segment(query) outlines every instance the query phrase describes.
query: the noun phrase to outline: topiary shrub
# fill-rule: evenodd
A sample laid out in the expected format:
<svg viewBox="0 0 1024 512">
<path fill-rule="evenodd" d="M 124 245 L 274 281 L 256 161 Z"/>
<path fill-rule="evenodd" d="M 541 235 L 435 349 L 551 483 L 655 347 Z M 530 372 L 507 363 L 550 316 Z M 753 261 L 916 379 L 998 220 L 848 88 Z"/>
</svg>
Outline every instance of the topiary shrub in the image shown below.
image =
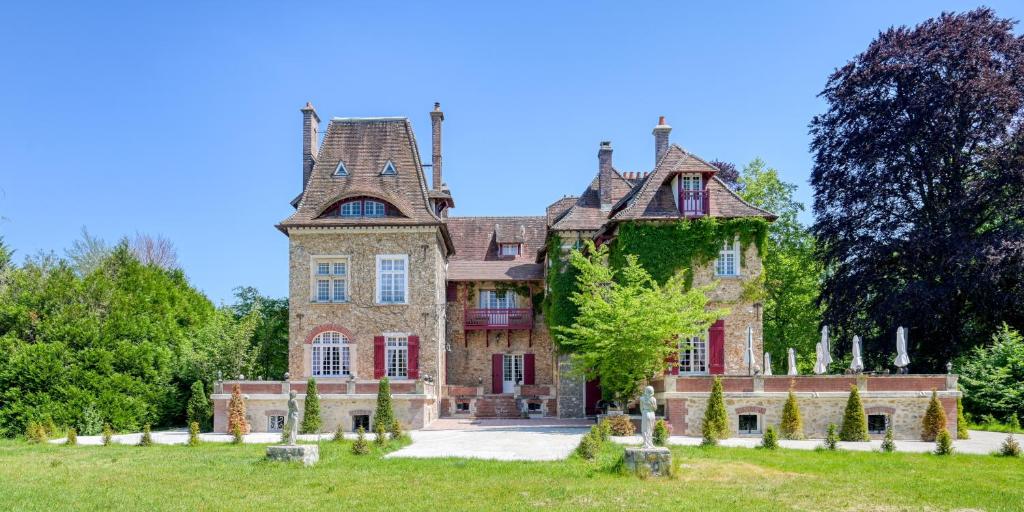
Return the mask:
<svg viewBox="0 0 1024 512">
<path fill-rule="evenodd" d="M 189 425 L 189 434 L 188 445 L 194 447 L 200 444 L 199 432 L 200 434 L 200 425 L 198 421 L 192 421 Z"/>
<path fill-rule="evenodd" d="M 308 434 L 318 434 L 322 426 L 320 414 L 319 396 L 315 379 L 310 378 L 307 384 L 307 388 L 304 401 L 304 409 L 302 422 L 300 428 L 301 433 Z"/>
<path fill-rule="evenodd" d="M 376 408 L 373 420 L 373 429 L 376 433 L 379 425 L 382 431 L 387 431 L 395 420 L 391 397 L 389 379 L 384 376 L 379 382 Z"/>
<path fill-rule="evenodd" d="M 112 441 L 113 431 L 110 424 L 104 424 L 102 434 L 102 442 L 103 446 L 107 446 L 111 445 Z"/>
<path fill-rule="evenodd" d="M 933 388 L 931 398 L 924 417 L 922 421 L 922 441 L 936 441 L 939 433 L 946 428 L 946 418 L 944 410 L 937 397 L 937 392 Z"/>
<path fill-rule="evenodd" d="M 824 447 L 828 450 L 837 450 L 838 437 L 836 433 L 836 428 L 835 424 L 830 423 L 828 427 L 827 434 L 824 441 Z"/>
<path fill-rule="evenodd" d="M 652 441 L 655 446 L 665 446 L 668 442 L 670 435 L 671 435 L 669 426 L 664 419 L 658 419 L 655 423 L 652 434 Z"/>
<path fill-rule="evenodd" d="M 209 422 L 212 417 L 212 409 L 211 404 L 205 392 L 205 386 L 202 381 L 198 380 L 191 385 L 191 395 L 187 404 L 186 409 L 187 420 L 189 423 L 198 422 L 201 428 L 209 428 Z"/>
<path fill-rule="evenodd" d="M 592 433 L 585 434 L 577 448 L 577 452 L 583 459 L 591 460 L 595 458 L 600 447 L 600 443 Z"/>
<path fill-rule="evenodd" d="M 867 431 L 867 420 L 859 395 L 859 390 L 855 385 L 851 385 L 851 389 L 842 424 L 839 435 L 840 440 L 845 441 L 869 441 L 870 437 Z"/>
<path fill-rule="evenodd" d="M 336 442 L 343 443 L 345 440 L 343 426 L 341 422 L 339 422 L 336 428 L 333 439 Z"/>
<path fill-rule="evenodd" d="M 1019 457 L 1021 454 L 1021 446 L 1012 433 L 1009 433 L 1001 445 L 998 454 L 1002 456 L 1011 457 Z"/>
<path fill-rule="evenodd" d="M 611 434 L 612 428 L 610 420 L 606 418 L 601 420 L 598 424 L 592 427 L 592 431 L 596 432 L 599 440 L 603 443 L 608 441 Z"/>
<path fill-rule="evenodd" d="M 773 450 L 779 447 L 778 436 L 774 427 L 770 425 L 767 426 L 763 435 L 762 440 L 761 447 L 766 449 Z"/>
<path fill-rule="evenodd" d="M 896 450 L 893 431 L 892 427 L 887 427 L 884 438 L 881 444 L 881 450 L 888 453 Z"/>
<path fill-rule="evenodd" d="M 951 435 L 947 429 L 943 428 L 936 436 L 936 446 L 934 454 L 943 456 L 952 454 L 954 450 Z"/>
<path fill-rule="evenodd" d="M 718 435 L 716 426 L 707 420 L 702 423 L 702 439 L 701 446 L 716 446 L 718 443 Z"/>
<path fill-rule="evenodd" d="M 969 439 L 967 424 L 964 414 L 962 402 L 962 396 L 957 396 L 957 439 Z"/>
<path fill-rule="evenodd" d="M 605 420 L 609 422 L 610 430 L 611 435 L 620 436 L 629 436 L 635 434 L 635 428 L 629 416 L 623 415 L 608 416 Z"/>
<path fill-rule="evenodd" d="M 145 447 L 151 446 L 153 443 L 151 433 L 151 427 L 147 422 L 143 427 L 142 435 L 138 444 L 138 446 Z"/>
<path fill-rule="evenodd" d="M 375 424 L 374 429 L 375 438 L 374 441 L 378 446 L 382 446 L 386 445 L 387 441 L 387 432 L 383 424 L 379 422 Z"/>
<path fill-rule="evenodd" d="M 231 397 L 228 406 L 228 418 L 227 431 L 233 435 L 243 435 L 249 433 L 250 427 L 246 418 L 246 405 L 238 384 L 233 385 Z"/>
<path fill-rule="evenodd" d="M 791 385 L 783 410 L 780 427 L 782 438 L 792 440 L 804 439 L 801 413 L 799 407 L 795 394 Z"/>
<path fill-rule="evenodd" d="M 357 430 L 357 436 L 356 440 L 352 443 L 351 449 L 352 453 L 356 455 L 364 455 L 369 453 L 369 446 L 366 440 L 365 435 L 365 429 L 360 426 Z"/>
<path fill-rule="evenodd" d="M 73 446 L 77 445 L 77 432 L 75 428 L 68 428 L 67 430 L 65 443 L 63 443 L 67 446 Z"/>
<path fill-rule="evenodd" d="M 396 440 L 404 438 L 404 433 L 400 423 L 396 418 L 391 424 L 388 430 L 391 439 Z"/>
<path fill-rule="evenodd" d="M 704 424 L 710 425 L 714 430 L 716 440 L 728 438 L 730 434 L 729 429 L 727 415 L 724 403 L 723 390 L 720 377 L 715 377 L 713 383 L 711 392 L 704 416 Z"/>
</svg>

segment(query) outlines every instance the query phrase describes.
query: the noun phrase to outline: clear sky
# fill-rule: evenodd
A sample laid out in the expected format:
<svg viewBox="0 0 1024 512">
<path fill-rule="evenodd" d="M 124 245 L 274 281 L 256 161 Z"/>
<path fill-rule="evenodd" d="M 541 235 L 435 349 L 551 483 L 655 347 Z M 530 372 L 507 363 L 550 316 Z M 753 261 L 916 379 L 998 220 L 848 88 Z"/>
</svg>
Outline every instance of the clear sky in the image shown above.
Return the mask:
<svg viewBox="0 0 1024 512">
<path fill-rule="evenodd" d="M 190 280 L 217 302 L 231 301 L 234 286 L 250 284 L 275 297 L 287 294 L 287 240 L 273 225 L 291 213 L 289 202 L 301 189 L 301 105 L 311 100 L 322 117 L 401 115 L 411 117 L 424 158 L 429 161 L 429 109 L 438 100 L 444 109 L 444 173 L 458 203 L 454 215 L 540 215 L 555 198 L 580 192 L 596 172 L 598 142 L 611 139 L 617 169 L 648 170 L 654 165 L 651 129 L 662 114 L 673 127 L 672 140 L 698 156 L 744 164 L 759 155 L 799 187 L 798 199 L 810 202 L 807 122 L 824 108 L 817 96 L 830 72 L 864 49 L 879 31 L 892 25 L 913 24 L 946 10 L 967 10 L 979 5 L 970 1 L 884 1 L 842 2 L 460 2 L 164 2 L 91 3 L 21 2 L 0 7 L 0 235 L 23 256 L 42 250 L 64 251 L 83 228 L 111 242 L 137 231 L 170 237 Z M 1003 17 L 1024 18 L 1024 1 L 988 2 Z"/>
</svg>

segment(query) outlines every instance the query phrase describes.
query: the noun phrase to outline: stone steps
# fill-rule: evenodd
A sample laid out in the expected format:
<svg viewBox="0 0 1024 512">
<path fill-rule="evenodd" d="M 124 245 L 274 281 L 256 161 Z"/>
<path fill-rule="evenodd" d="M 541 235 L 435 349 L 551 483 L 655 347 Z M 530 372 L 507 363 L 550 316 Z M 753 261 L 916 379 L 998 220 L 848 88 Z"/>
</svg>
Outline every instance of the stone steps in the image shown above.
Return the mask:
<svg viewBox="0 0 1024 512">
<path fill-rule="evenodd" d="M 517 418 L 521 417 L 521 413 L 518 409 L 514 398 L 501 396 L 477 398 L 474 416 L 480 418 Z"/>
</svg>

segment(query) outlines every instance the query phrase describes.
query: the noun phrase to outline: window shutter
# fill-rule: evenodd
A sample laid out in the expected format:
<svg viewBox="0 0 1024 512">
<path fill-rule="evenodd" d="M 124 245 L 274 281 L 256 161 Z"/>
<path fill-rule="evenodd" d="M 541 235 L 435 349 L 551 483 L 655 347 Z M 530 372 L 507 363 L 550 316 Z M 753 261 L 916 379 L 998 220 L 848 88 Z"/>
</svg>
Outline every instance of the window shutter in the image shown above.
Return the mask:
<svg viewBox="0 0 1024 512">
<path fill-rule="evenodd" d="M 523 385 L 531 385 L 535 384 L 535 355 L 531 353 L 524 354 Z"/>
<path fill-rule="evenodd" d="M 709 330 L 709 373 L 717 375 L 725 374 L 724 347 L 725 336 L 724 331 L 724 320 L 719 320 L 713 324 Z"/>
<path fill-rule="evenodd" d="M 385 369 L 385 344 L 383 336 L 374 336 L 374 379 L 381 379 L 386 374 Z"/>
<path fill-rule="evenodd" d="M 492 394 L 501 394 L 503 390 L 503 370 L 502 366 L 503 362 L 503 354 L 492 354 Z"/>
<path fill-rule="evenodd" d="M 453 282 L 448 282 L 446 288 L 446 301 L 451 303 L 452 302 L 458 302 L 457 289 L 457 283 Z"/>
<path fill-rule="evenodd" d="M 408 336 L 408 379 L 419 379 L 419 349 L 420 345 L 418 336 Z"/>
<path fill-rule="evenodd" d="M 666 359 L 666 363 L 667 369 L 669 374 L 674 375 L 679 375 L 679 348 L 678 350 L 679 343 L 679 339 L 674 339 L 675 345 L 675 351 L 670 354 Z"/>
</svg>

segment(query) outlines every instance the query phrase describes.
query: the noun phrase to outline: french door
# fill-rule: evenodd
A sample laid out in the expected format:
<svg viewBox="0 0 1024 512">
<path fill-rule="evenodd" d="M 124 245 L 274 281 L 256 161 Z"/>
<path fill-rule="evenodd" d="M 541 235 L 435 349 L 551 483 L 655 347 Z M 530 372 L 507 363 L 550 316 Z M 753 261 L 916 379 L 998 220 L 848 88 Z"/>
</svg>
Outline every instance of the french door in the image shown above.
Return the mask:
<svg viewBox="0 0 1024 512">
<path fill-rule="evenodd" d="M 503 357 L 503 378 L 502 393 L 514 393 L 514 389 L 518 382 L 522 382 L 524 377 L 524 355 L 505 354 Z"/>
<path fill-rule="evenodd" d="M 700 193 L 702 189 L 700 175 L 681 175 L 680 182 L 682 205 L 682 212 L 702 212 L 703 208 L 703 199 Z"/>
<path fill-rule="evenodd" d="M 515 294 L 511 291 L 507 290 L 500 291 L 494 290 L 481 290 L 479 296 L 480 308 L 488 311 L 489 325 L 496 326 L 507 326 L 509 322 L 509 309 L 514 309 L 516 306 Z"/>
</svg>

